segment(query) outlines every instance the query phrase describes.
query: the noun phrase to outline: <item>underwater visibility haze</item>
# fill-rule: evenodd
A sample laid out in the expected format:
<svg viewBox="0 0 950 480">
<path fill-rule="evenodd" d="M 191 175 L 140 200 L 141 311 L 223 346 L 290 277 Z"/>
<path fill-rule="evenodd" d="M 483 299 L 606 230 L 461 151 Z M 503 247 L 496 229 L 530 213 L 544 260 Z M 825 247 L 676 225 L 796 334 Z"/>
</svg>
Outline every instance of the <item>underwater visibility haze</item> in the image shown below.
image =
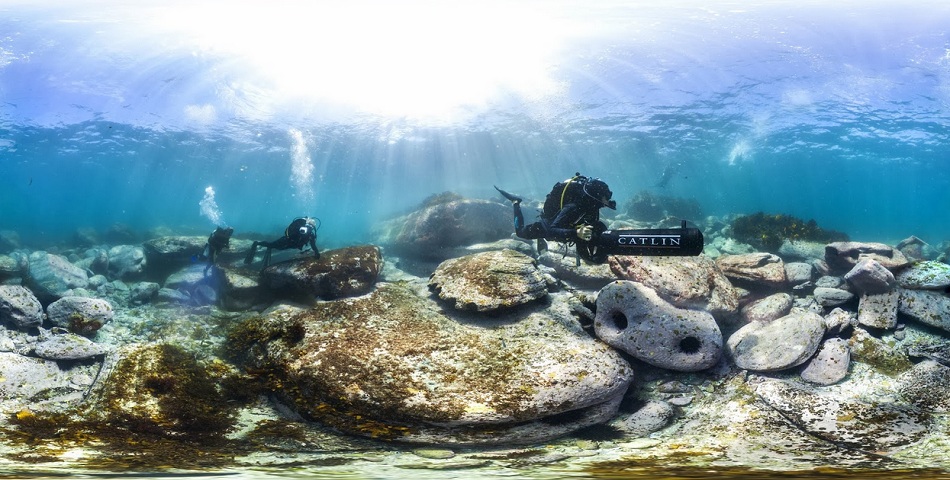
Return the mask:
<svg viewBox="0 0 950 480">
<path fill-rule="evenodd" d="M 70 357 L 66 390 L 88 388 L 101 401 L 142 393 L 199 392 L 200 416 L 163 396 L 164 407 L 187 417 L 156 443 L 115 440 L 112 417 L 56 429 L 5 389 L 15 382 L 14 367 L 0 371 L 1 408 L 0 437 L 21 442 L 0 447 L 0 468 L 22 473 L 82 458 L 97 471 L 197 471 L 254 478 L 257 464 L 269 474 L 293 476 L 295 465 L 358 478 L 442 478 L 446 475 L 623 478 L 645 468 L 642 479 L 663 471 L 671 478 L 694 478 L 716 463 L 725 478 L 755 478 L 757 467 L 808 477 L 821 464 L 830 478 L 908 468 L 907 479 L 950 472 L 945 394 L 897 374 L 925 367 L 950 371 L 950 344 L 938 329 L 950 330 L 950 269 L 950 2 L 943 1 L 493 0 L 482 1 L 0 0 L 0 242 L 15 236 L 20 244 L 0 252 L 0 292 L 36 292 L 38 318 L 0 330 L 0 369 L 19 361 L 58 374 L 61 365 L 35 352 L 48 339 L 87 336 L 91 359 Z M 946 283 L 901 293 L 942 307 L 900 310 L 900 323 L 857 328 L 857 297 L 840 275 L 822 304 L 784 280 L 753 284 L 797 302 L 811 301 L 814 347 L 829 339 L 854 351 L 850 370 L 807 400 L 834 398 L 843 413 L 832 419 L 854 429 L 827 440 L 825 418 L 804 416 L 785 382 L 803 362 L 755 370 L 718 356 L 740 329 L 740 299 L 727 280 L 728 262 L 708 255 L 714 235 L 723 254 L 740 252 L 737 217 L 751 230 L 774 221 L 839 233 L 856 242 L 881 242 L 893 254 L 879 269 L 899 271 L 912 263 L 889 246 L 914 236 L 932 246 L 926 266 L 944 274 Z M 694 223 L 707 226 L 707 256 L 675 259 L 653 271 L 628 257 L 593 266 L 507 238 L 511 207 L 495 187 L 523 198 L 529 223 L 551 187 L 577 173 L 609 183 L 618 211 L 603 209 L 604 220 L 635 228 L 661 225 L 632 215 L 636 199 L 685 205 Z M 689 354 L 719 343 L 701 366 L 672 373 L 609 347 L 591 332 L 593 323 L 635 328 L 623 313 L 596 318 L 598 303 L 638 297 L 646 310 L 674 312 L 646 283 L 710 267 L 722 281 L 702 299 L 675 311 L 705 321 L 705 336 L 676 344 Z M 300 311 L 261 301 L 266 275 L 236 250 L 281 236 L 291 219 L 316 216 L 322 261 L 353 276 L 319 284 L 334 291 Z M 548 446 L 461 455 L 437 449 L 409 449 L 371 440 L 405 438 L 491 445 L 495 408 L 506 439 L 580 431 L 616 412 L 635 369 L 637 382 L 621 405 L 629 410 L 634 394 L 663 394 L 663 424 L 642 432 L 625 419 L 628 438 L 578 438 L 566 450 Z M 446 302 L 456 277 L 487 272 L 504 261 L 528 280 L 523 304 Z M 451 223 L 453 212 L 497 234 L 474 261 L 462 254 L 433 259 L 432 233 L 471 227 Z M 109 324 L 53 326 L 57 302 L 83 289 L 116 317 Z M 336 430 L 288 421 L 258 393 L 290 384 L 298 357 L 313 361 L 316 380 L 284 389 L 281 398 Z M 471 199 L 472 218 L 460 207 L 400 238 L 402 252 L 381 241 L 421 206 Z M 218 226 L 234 228 L 233 250 L 197 274 L 181 250 L 199 245 Z M 79 270 L 85 288 L 45 292 L 20 270 L 56 264 Z M 559 404 L 534 382 L 550 373 L 554 392 L 573 381 L 599 383 Z M 446 369 L 443 403 L 432 401 L 415 368 Z M 144 258 L 142 238 L 156 241 L 147 273 L 117 270 L 102 262 Z M 115 457 L 92 455 L 89 449 L 40 447 L 52 430 L 54 440 L 72 442 L 121 447 Z M 113 353 L 172 371 L 143 379 L 109 359 Z M 830 271 L 850 262 L 846 246 L 804 257 Z M 89 232 L 134 232 L 123 245 L 77 244 Z M 409 411 L 352 407 L 367 399 L 411 403 Z M 452 402 L 485 386 L 498 405 L 473 400 L 462 408 Z M 895 414 L 889 387 L 920 400 Z M 252 389 L 225 383 L 234 374 L 267 383 Z M 604 462 L 562 470 L 559 461 L 589 457 Z M 452 414 L 476 425 L 456 439 Z M 538 413 L 517 401 L 541 390 Z M 193 450 L 165 442 L 197 434 Z M 670 458 L 697 469 L 666 470 Z M 771 438 L 774 425 L 783 425 L 790 438 Z M 934 311 L 947 325 L 922 325 Z M 306 348 L 329 337 L 351 341 Z M 648 434 L 672 424 L 676 433 Z M 136 420 L 151 428 L 149 412 Z"/>
<path fill-rule="evenodd" d="M 106 228 L 117 222 L 139 230 L 162 226 L 208 230 L 223 222 L 242 232 L 280 232 L 293 215 L 314 215 L 324 220 L 321 238 L 340 245 L 364 240 L 372 224 L 442 191 L 492 199 L 494 183 L 536 199 L 576 171 L 609 181 L 620 204 L 642 191 L 698 200 L 704 214 L 754 213 L 790 214 L 867 241 L 894 241 L 914 234 L 933 244 L 948 238 L 947 104 L 950 99 L 950 7 L 942 2 L 342 2 L 6 2 L 0 4 L 0 161 L 2 177 L 0 226 L 39 242 L 67 239 L 77 227 Z M 198 206 L 211 186 L 220 217 L 202 215 Z"/>
</svg>

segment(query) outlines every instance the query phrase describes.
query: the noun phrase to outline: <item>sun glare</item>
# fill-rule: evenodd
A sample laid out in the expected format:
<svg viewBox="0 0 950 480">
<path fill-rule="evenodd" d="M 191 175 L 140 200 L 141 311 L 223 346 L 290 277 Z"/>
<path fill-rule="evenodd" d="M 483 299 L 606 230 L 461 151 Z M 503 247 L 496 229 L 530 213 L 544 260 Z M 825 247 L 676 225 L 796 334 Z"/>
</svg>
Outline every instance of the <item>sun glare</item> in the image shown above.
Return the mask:
<svg viewBox="0 0 950 480">
<path fill-rule="evenodd" d="M 495 98 L 511 94 L 532 98 L 543 97 L 557 92 L 558 82 L 550 76 L 556 54 L 568 32 L 557 16 L 545 16 L 545 3 L 424 1 L 390 2 L 364 0 L 352 2 L 242 2 L 181 4 L 163 11 L 154 20 L 192 43 L 199 52 L 236 56 L 258 73 L 281 102 L 309 101 L 337 106 L 347 106 L 361 112 L 393 116 L 442 117 L 479 109 Z"/>
</svg>

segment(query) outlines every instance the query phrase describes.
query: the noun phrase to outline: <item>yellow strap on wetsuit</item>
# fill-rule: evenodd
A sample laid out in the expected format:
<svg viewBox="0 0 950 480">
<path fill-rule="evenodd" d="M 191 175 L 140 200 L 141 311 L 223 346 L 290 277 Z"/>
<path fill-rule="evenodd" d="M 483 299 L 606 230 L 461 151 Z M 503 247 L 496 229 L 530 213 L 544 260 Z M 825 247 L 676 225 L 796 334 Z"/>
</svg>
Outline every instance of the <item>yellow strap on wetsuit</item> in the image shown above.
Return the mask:
<svg viewBox="0 0 950 480">
<path fill-rule="evenodd" d="M 579 177 L 575 176 L 565 181 L 565 185 L 562 190 L 562 193 L 560 199 L 560 203 L 559 210 L 562 210 L 564 207 L 564 201 L 567 190 L 571 182 L 572 182 Z"/>
</svg>

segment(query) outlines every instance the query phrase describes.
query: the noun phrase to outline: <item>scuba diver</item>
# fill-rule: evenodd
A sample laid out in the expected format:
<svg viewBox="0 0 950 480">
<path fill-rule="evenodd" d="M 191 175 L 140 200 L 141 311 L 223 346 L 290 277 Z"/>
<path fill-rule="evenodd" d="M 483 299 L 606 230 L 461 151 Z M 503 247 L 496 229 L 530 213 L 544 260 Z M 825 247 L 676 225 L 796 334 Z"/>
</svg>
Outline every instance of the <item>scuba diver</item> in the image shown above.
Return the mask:
<svg viewBox="0 0 950 480">
<path fill-rule="evenodd" d="M 205 269 L 205 274 L 215 263 L 217 255 L 223 250 L 229 248 L 230 239 L 234 231 L 232 227 L 223 228 L 218 226 L 210 235 L 200 257 L 208 259 L 208 264 Z"/>
<path fill-rule="evenodd" d="M 547 240 L 554 240 L 570 244 L 575 242 L 578 256 L 594 263 L 604 263 L 608 254 L 599 251 L 596 237 L 608 229 L 600 219 L 600 209 L 605 207 L 616 210 L 616 201 L 611 200 L 612 192 L 604 181 L 583 176 L 578 172 L 572 177 L 556 184 L 546 198 L 539 221 L 526 225 L 520 206 L 521 198 L 495 187 L 505 198 L 513 203 L 515 232 L 517 236 L 526 239 L 537 239 L 537 248 L 539 254 L 547 250 Z"/>
<path fill-rule="evenodd" d="M 244 264 L 250 264 L 254 259 L 258 246 L 264 246 L 266 249 L 263 259 L 262 269 L 267 267 L 270 262 L 271 254 L 273 249 L 282 250 L 294 248 L 300 249 L 302 253 L 304 248 L 308 243 L 313 253 L 315 258 L 320 259 L 320 254 L 316 245 L 316 238 L 319 227 L 316 223 L 315 219 L 308 217 L 300 217 L 293 220 L 285 230 L 284 236 L 272 242 L 254 241 L 244 260 Z"/>
</svg>

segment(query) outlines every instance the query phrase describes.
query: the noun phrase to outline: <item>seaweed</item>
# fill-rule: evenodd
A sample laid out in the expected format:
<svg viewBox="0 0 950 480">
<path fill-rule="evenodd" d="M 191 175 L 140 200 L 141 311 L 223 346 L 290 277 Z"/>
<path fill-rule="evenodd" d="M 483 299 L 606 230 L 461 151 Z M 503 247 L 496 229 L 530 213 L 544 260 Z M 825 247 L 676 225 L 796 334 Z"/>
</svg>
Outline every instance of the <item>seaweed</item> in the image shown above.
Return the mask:
<svg viewBox="0 0 950 480">
<path fill-rule="evenodd" d="M 763 212 L 758 212 L 753 214 L 736 217 L 731 224 L 733 235 L 737 241 L 749 244 L 761 251 L 777 253 L 782 244 L 787 240 L 826 243 L 850 240 L 846 234 L 833 230 L 827 230 L 818 226 L 816 221 L 812 219 L 805 221 L 790 215 L 782 214 L 767 214 Z"/>
</svg>

